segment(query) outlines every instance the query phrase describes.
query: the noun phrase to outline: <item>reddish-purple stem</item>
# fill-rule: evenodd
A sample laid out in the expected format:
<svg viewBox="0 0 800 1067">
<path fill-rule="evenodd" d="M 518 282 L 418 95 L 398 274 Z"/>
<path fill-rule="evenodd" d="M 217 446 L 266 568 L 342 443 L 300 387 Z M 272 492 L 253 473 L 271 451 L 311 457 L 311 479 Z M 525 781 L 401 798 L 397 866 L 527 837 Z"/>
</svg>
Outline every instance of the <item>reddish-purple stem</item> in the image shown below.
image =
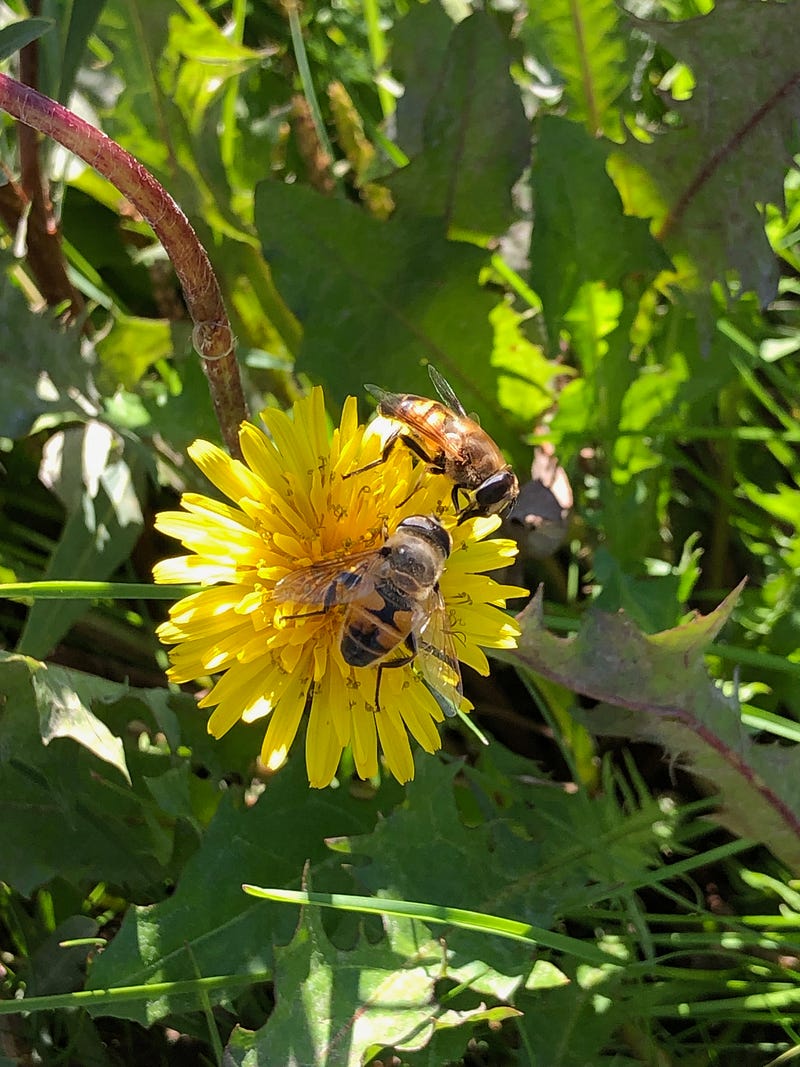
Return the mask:
<svg viewBox="0 0 800 1067">
<path fill-rule="evenodd" d="M 81 158 L 105 177 L 131 202 L 152 227 L 168 255 L 179 279 L 194 326 L 193 342 L 202 359 L 218 421 L 226 444 L 232 455 L 239 457 L 238 428 L 247 415 L 239 371 L 235 356 L 235 341 L 217 279 L 205 250 L 180 207 L 146 168 L 114 141 L 60 104 L 5 75 L 0 73 L 0 106 L 21 122 L 52 138 Z"/>
<path fill-rule="evenodd" d="M 800 74 L 795 73 L 771 95 L 723 145 L 713 153 L 692 179 L 664 219 L 655 236 L 661 241 L 668 237 L 682 219 L 688 207 L 701 189 L 716 173 L 724 162 L 734 151 L 738 150 L 745 139 L 797 86 L 800 81 Z"/>
</svg>

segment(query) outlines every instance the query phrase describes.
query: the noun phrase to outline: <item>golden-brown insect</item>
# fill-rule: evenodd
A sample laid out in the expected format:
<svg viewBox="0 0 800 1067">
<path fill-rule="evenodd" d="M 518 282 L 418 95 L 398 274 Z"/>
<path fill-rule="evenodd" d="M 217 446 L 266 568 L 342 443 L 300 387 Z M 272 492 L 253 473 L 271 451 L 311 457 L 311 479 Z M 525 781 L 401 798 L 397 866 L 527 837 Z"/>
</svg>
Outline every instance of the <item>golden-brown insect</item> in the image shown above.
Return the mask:
<svg viewBox="0 0 800 1067">
<path fill-rule="evenodd" d="M 453 545 L 450 534 L 435 517 L 416 515 L 403 520 L 380 548 L 316 564 L 291 573 L 277 583 L 274 592 L 275 601 L 321 605 L 318 610 L 285 618 L 302 618 L 327 612 L 339 605 L 345 605 L 339 645 L 344 662 L 354 667 L 377 667 L 375 703 L 379 710 L 381 671 L 413 662 L 446 714 L 454 715 L 462 700 L 461 675 L 453 636 L 448 627 L 445 603 L 438 583 Z"/>
<path fill-rule="evenodd" d="M 495 442 L 466 412 L 449 384 L 436 369 L 429 365 L 429 373 L 442 402 L 410 394 L 396 394 L 369 384 L 364 387 L 378 400 L 378 413 L 403 424 L 387 441 L 380 459 L 359 470 L 365 470 L 383 461 L 398 441 L 402 441 L 435 473 L 445 474 L 453 483 L 452 496 L 454 509 L 460 512 L 459 523 L 473 516 L 500 513 L 513 504 L 519 493 L 518 479 Z M 460 497 L 462 493 L 469 497 L 465 508 L 460 510 Z"/>
</svg>

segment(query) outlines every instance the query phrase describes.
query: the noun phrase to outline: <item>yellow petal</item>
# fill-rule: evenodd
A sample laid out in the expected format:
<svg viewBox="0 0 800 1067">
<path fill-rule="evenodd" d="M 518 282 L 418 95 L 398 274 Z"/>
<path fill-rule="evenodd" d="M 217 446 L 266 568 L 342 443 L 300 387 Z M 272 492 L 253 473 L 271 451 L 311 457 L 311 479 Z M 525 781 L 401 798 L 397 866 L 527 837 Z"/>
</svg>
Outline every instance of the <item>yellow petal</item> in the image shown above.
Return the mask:
<svg viewBox="0 0 800 1067">
<path fill-rule="evenodd" d="M 314 788 L 323 788 L 330 784 L 336 773 L 343 749 L 338 739 L 333 719 L 337 712 L 330 699 L 330 692 L 320 699 L 320 694 L 316 694 L 312 704 L 306 736 L 306 762 L 310 786 Z"/>
<path fill-rule="evenodd" d="M 154 580 L 160 584 L 172 584 L 179 583 L 192 584 L 197 583 L 210 584 L 220 582 L 230 582 L 236 579 L 236 567 L 228 562 L 212 562 L 198 555 L 189 555 L 158 561 L 153 568 Z"/>
<path fill-rule="evenodd" d="M 272 713 L 261 750 L 261 760 L 271 770 L 277 769 L 285 760 L 296 735 L 299 724 L 307 699 L 307 686 L 297 676 L 286 689 Z"/>
<path fill-rule="evenodd" d="M 438 750 L 442 745 L 436 722 L 442 720 L 443 714 L 436 700 L 410 668 L 408 674 L 410 680 L 399 686 L 395 699 L 395 704 L 407 728 L 423 748 L 430 753 Z M 406 674 L 406 671 L 397 670 L 391 674 Z M 392 691 L 394 687 L 390 687 L 390 696 L 395 695 Z"/>
<path fill-rule="evenodd" d="M 353 701 L 351 708 L 351 732 L 353 756 L 357 772 L 361 778 L 366 779 L 374 777 L 378 772 L 378 762 L 377 755 L 378 743 L 375 712 L 374 707 L 366 704 L 359 692 Z"/>
<path fill-rule="evenodd" d="M 389 707 L 382 706 L 380 711 L 376 715 L 376 723 L 384 757 L 389 769 L 396 779 L 402 784 L 413 779 L 414 775 L 414 764 L 407 733 L 401 722 L 399 715 Z"/>
<path fill-rule="evenodd" d="M 242 497 L 259 497 L 263 492 L 263 484 L 253 472 L 242 462 L 234 459 L 214 444 L 198 439 L 189 446 L 188 453 L 198 467 L 214 485 L 230 499 L 236 502 Z"/>
</svg>

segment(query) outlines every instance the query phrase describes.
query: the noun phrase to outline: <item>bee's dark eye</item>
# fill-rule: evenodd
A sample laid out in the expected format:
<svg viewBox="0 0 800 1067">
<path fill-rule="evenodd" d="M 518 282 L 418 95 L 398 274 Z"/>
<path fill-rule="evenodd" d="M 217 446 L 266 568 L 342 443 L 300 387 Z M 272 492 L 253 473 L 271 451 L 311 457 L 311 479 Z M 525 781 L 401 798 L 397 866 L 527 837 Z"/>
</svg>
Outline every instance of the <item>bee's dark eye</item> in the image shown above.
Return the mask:
<svg viewBox="0 0 800 1067">
<path fill-rule="evenodd" d="M 475 495 L 475 500 L 480 510 L 488 514 L 495 510 L 499 504 L 510 504 L 517 494 L 517 481 L 516 476 L 512 471 L 506 470 L 493 475 L 485 480 L 477 489 Z"/>
</svg>

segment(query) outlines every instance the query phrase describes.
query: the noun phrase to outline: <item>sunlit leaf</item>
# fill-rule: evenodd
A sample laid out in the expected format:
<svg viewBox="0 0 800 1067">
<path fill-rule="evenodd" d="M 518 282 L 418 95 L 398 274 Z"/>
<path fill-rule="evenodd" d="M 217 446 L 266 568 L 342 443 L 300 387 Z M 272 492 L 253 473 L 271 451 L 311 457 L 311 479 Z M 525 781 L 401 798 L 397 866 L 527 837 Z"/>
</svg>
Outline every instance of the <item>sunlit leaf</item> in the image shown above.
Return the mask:
<svg viewBox="0 0 800 1067">
<path fill-rule="evenodd" d="M 368 1049 L 389 1045 L 405 1049 L 419 1049 L 428 1043 L 437 1016 L 443 1011 L 432 1006 L 434 987 L 442 962 L 432 940 L 429 951 L 413 960 L 408 922 L 391 923 L 389 938 L 374 946 L 363 937 L 345 951 L 337 949 L 326 936 L 317 910 L 310 908 L 305 910 L 291 944 L 275 949 L 275 1009 L 265 1026 L 254 1034 L 239 1032 L 228 1049 L 229 1063 L 243 1066 L 255 1062 L 264 1067 L 281 1067 L 288 1063 L 316 1063 L 360 1067 Z"/>
<path fill-rule="evenodd" d="M 14 358 L 5 358 L 3 365 L 3 388 L 0 392 L 0 435 L 15 439 L 26 436 L 39 416 L 45 415 L 57 422 L 63 417 L 80 418 L 96 410 L 98 395 L 93 379 L 91 353 L 82 354 L 80 337 L 75 330 L 60 331 L 49 316 L 31 314 L 20 291 L 5 276 L 0 284 L 0 320 L 3 324 L 5 351 Z"/>
<path fill-rule="evenodd" d="M 528 17 L 523 25 L 524 37 L 532 52 L 555 70 L 556 77 L 563 82 L 565 95 L 570 106 L 570 117 L 585 124 L 589 134 L 593 136 L 601 132 L 616 132 L 619 128 L 619 116 L 613 105 L 628 84 L 627 55 L 630 46 L 622 11 L 612 0 L 548 0 L 548 3 L 530 3 Z"/>
<path fill-rule="evenodd" d="M 540 122 L 532 176 L 535 218 L 530 251 L 530 283 L 542 299 L 552 347 L 558 341 L 558 327 L 581 287 L 589 282 L 601 282 L 611 289 L 620 288 L 629 278 L 642 288 L 648 279 L 669 266 L 668 260 L 643 221 L 625 215 L 619 194 L 605 170 L 607 149 L 578 125 L 563 118 L 547 117 Z"/>
</svg>

